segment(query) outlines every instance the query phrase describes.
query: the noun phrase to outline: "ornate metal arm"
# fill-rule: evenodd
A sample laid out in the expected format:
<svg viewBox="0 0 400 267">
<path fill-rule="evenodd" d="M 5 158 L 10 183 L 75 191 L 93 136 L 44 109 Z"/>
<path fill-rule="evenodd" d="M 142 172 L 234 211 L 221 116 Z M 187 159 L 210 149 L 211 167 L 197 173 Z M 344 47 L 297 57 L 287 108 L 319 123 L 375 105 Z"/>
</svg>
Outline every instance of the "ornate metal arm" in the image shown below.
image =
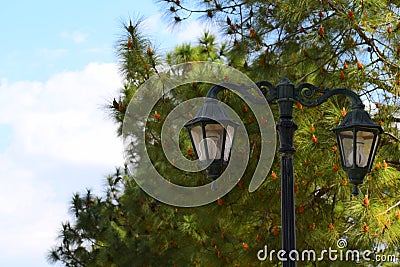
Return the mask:
<svg viewBox="0 0 400 267">
<path fill-rule="evenodd" d="M 234 88 L 238 88 L 240 85 L 232 83 L 224 82 L 222 82 L 222 83 L 214 85 L 214 86 L 210 88 L 206 96 L 206 97 L 216 99 L 218 99 L 217 95 L 218 95 L 219 91 L 220 92 L 226 88 L 230 88 L 234 90 Z"/>
<path fill-rule="evenodd" d="M 303 83 L 295 87 L 288 79 L 284 79 L 276 86 L 267 81 L 262 81 L 255 83 L 262 94 L 269 103 L 280 98 L 288 97 L 293 100 L 299 101 L 302 105 L 310 107 L 317 106 L 327 101 L 332 95 L 346 95 L 351 101 L 351 109 L 363 109 L 365 107 L 360 98 L 355 92 L 345 88 L 321 89 L 309 83 Z M 241 93 L 243 97 L 250 99 L 255 103 L 266 103 L 255 95 L 249 93 L 249 89 L 255 89 L 250 86 L 225 82 L 213 86 L 208 92 L 206 96 L 211 98 L 216 99 L 219 92 L 227 88 Z M 279 86 L 285 86 L 284 90 L 292 89 L 292 92 L 279 92 Z"/>
<path fill-rule="evenodd" d="M 332 96 L 342 94 L 340 95 L 345 95 L 350 98 L 351 102 L 351 109 L 364 109 L 364 105 L 361 100 L 359 96 L 354 92 L 345 88 L 322 89 L 319 88 L 311 84 L 307 83 L 304 83 L 299 85 L 299 86 L 295 88 L 295 99 L 303 105 L 311 107 L 320 105 L 326 101 Z M 319 96 L 316 98 L 314 97 Z"/>
</svg>

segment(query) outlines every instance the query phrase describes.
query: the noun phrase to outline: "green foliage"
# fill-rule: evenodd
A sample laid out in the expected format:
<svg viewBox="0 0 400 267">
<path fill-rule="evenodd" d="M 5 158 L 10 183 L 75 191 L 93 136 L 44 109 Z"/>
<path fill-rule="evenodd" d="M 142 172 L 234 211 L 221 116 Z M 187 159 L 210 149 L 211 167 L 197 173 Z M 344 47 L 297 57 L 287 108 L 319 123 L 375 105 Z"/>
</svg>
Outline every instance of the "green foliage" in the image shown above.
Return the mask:
<svg viewBox="0 0 400 267">
<path fill-rule="evenodd" d="M 375 121 L 385 128 L 372 172 L 367 175 L 357 197 L 351 196 L 347 176 L 342 169 L 334 135 L 331 130 L 340 123 L 350 103 L 344 98 L 336 97 L 316 108 L 294 106 L 294 120 L 298 126 L 295 136 L 295 182 L 297 245 L 298 250 L 314 249 L 319 252 L 330 247 L 337 249 L 336 241 L 340 238 L 347 239 L 348 249 L 383 250 L 382 254 L 399 253 L 400 229 L 400 204 L 399 200 L 400 156 L 398 124 L 400 115 L 398 102 L 400 53 L 399 26 L 399 3 L 387 1 L 355 1 L 335 0 L 319 1 L 291 0 L 269 1 L 197 1 L 195 7 L 185 1 L 164 0 L 173 23 L 180 23 L 192 14 L 204 14 L 203 18 L 215 23 L 228 36 L 227 43 L 219 44 L 215 37 L 206 32 L 195 44 L 182 44 L 163 57 L 157 54 L 148 40 L 141 34 L 139 24 L 129 24 L 117 47 L 122 73 L 127 81 L 120 94 L 108 107 L 120 135 L 126 107 L 139 86 L 164 67 L 189 61 L 215 61 L 229 64 L 244 72 L 255 81 L 266 80 L 276 83 L 286 75 L 295 83 L 310 82 L 323 87 L 344 87 L 355 90 L 362 96 Z M 251 153 L 247 169 L 234 189 L 217 202 L 195 208 L 176 208 L 156 201 L 143 192 L 125 168 L 108 177 L 105 197 L 94 196 L 89 190 L 85 195 L 74 194 L 71 206 L 72 221 L 63 223 L 57 244 L 49 253 L 49 261 L 62 263 L 69 266 L 280 266 L 277 260 L 261 262 L 257 260 L 257 252 L 267 244 L 269 250 L 281 248 L 280 165 L 278 155 L 265 181 L 255 193 L 249 193 L 247 189 L 258 160 L 260 141 L 258 126 L 254 120 L 254 115 L 234 93 L 224 91 L 219 98 L 232 107 L 243 120 L 250 138 Z M 161 130 L 166 117 L 173 108 L 184 100 L 205 95 L 211 85 L 198 83 L 179 86 L 156 104 L 146 126 L 146 144 L 150 158 L 159 172 L 176 184 L 197 185 L 210 182 L 203 173 L 183 173 L 168 162 L 162 151 Z M 354 262 L 332 262 L 327 257 L 321 262 L 299 262 L 298 266 L 354 266 Z M 182 131 L 180 141 L 181 152 L 189 159 L 194 159 L 187 134 Z M 146 169 L 138 169 L 134 175 L 146 175 Z M 377 266 L 362 260 L 359 266 Z M 276 105 L 270 105 L 276 117 L 278 113 Z"/>
<path fill-rule="evenodd" d="M 174 51 L 167 54 L 167 63 L 171 66 L 187 62 L 194 61 L 206 61 L 210 60 L 213 61 L 222 62 L 222 58 L 225 54 L 226 46 L 223 44 L 219 47 L 216 46 L 215 40 L 215 36 L 210 34 L 209 32 L 204 32 L 202 37 L 198 40 L 199 44 L 194 47 L 189 43 L 182 44 L 177 46 Z"/>
</svg>

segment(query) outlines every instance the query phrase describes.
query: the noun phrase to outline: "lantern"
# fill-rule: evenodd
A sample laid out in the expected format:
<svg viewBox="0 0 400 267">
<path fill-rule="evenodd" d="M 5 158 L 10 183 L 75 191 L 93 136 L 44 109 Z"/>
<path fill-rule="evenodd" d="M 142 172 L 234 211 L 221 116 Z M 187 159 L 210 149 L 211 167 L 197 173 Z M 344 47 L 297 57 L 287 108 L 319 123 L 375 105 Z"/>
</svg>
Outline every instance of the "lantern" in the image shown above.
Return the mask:
<svg viewBox="0 0 400 267">
<path fill-rule="evenodd" d="M 347 113 L 342 123 L 333 129 L 336 134 L 343 168 L 346 172 L 350 181 L 354 186 L 352 193 L 357 196 L 358 192 L 358 185 L 362 183 L 365 175 L 370 171 L 374 160 L 379 140 L 379 136 L 383 131 L 381 127 L 373 121 L 365 110 L 361 109 L 354 109 Z"/>
<path fill-rule="evenodd" d="M 199 161 L 200 166 L 210 165 L 207 168 L 207 173 L 208 177 L 215 179 L 223 172 L 224 166 L 226 166 L 229 161 L 236 129 L 239 124 L 231 119 L 221 105 L 219 104 L 217 99 L 211 98 L 206 98 L 205 103 L 201 108 L 195 118 L 186 123 L 185 126 L 188 130 L 194 151 L 196 157 Z"/>
</svg>

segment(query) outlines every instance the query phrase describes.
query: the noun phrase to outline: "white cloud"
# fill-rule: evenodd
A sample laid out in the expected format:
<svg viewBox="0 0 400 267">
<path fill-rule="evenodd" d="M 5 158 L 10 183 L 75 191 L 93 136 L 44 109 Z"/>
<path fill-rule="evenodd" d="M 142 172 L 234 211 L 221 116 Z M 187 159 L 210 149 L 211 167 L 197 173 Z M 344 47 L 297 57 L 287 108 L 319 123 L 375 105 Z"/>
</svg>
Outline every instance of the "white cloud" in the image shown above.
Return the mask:
<svg viewBox="0 0 400 267">
<path fill-rule="evenodd" d="M 189 23 L 185 21 L 178 24 L 173 24 L 168 26 L 162 19 L 162 15 L 159 13 L 156 14 L 146 19 L 143 23 L 143 27 L 146 31 L 150 33 L 157 33 L 157 36 L 154 36 L 158 39 L 160 34 L 166 37 L 169 36 L 174 38 L 169 39 L 175 44 L 179 44 L 183 42 L 192 42 L 196 41 L 199 36 L 203 33 L 206 26 L 200 22 L 196 20 L 194 20 Z"/>
<path fill-rule="evenodd" d="M 55 202 L 55 195 L 53 190 L 46 182 L 38 180 L 35 176 L 34 170 L 27 170 L 15 163 L 1 156 L 0 163 L 2 170 L 2 174 L 7 176 L 1 178 L 3 186 L 0 189 L 0 214 L 1 218 L 0 227 L 0 235 L 2 239 L 0 246 L 0 263 L 9 259 L 14 259 L 16 263 L 21 255 L 17 255 L 23 251 L 28 258 L 30 254 L 43 256 L 46 250 L 50 248 L 56 235 L 61 221 L 65 219 L 65 214 L 67 203 Z"/>
<path fill-rule="evenodd" d="M 145 33 L 147 37 L 149 37 L 158 48 L 160 44 L 158 43 L 161 39 L 163 42 L 161 45 L 161 49 L 167 51 L 171 50 L 176 44 L 177 38 L 172 38 L 171 30 L 166 23 L 162 19 L 162 13 L 157 13 L 147 18 L 141 23 L 140 28 L 141 26 L 141 31 Z"/>
<path fill-rule="evenodd" d="M 111 158 L 120 154 L 120 142 L 115 136 L 115 127 L 107 117 L 106 112 L 102 107 L 111 97 L 112 93 L 117 91 L 121 83 L 116 66 L 112 64 L 103 64 L 91 63 L 82 72 L 66 72 L 55 75 L 45 83 L 23 81 L 11 84 L 3 82 L 0 87 L 0 104 L 3 108 L 0 112 L 0 122 L 12 124 L 17 142 L 13 144 L 13 150 L 30 155 L 43 156 L 84 163 L 109 163 Z"/>
<path fill-rule="evenodd" d="M 116 94 L 121 85 L 121 81 L 116 64 L 91 63 L 82 70 L 74 72 L 63 72 L 55 75 L 45 82 L 23 81 L 8 83 L 6 79 L 0 80 L 0 124 L 11 127 L 13 135 L 8 145 L 0 151 L 0 183 L 0 234 L 2 241 L 0 245 L 0 266 L 45 266 L 45 254 L 54 242 L 61 222 L 68 219 L 67 212 L 68 202 L 74 192 L 82 192 L 86 187 L 95 189 L 105 182 L 103 176 L 113 172 L 115 166 L 120 166 L 123 162 L 121 141 L 115 135 L 116 126 L 111 122 L 102 106 Z"/>
<path fill-rule="evenodd" d="M 67 32 L 62 32 L 61 35 L 62 38 L 73 41 L 74 43 L 79 44 L 83 43 L 87 40 L 88 34 L 81 31 L 75 30 L 77 31 Z"/>
<path fill-rule="evenodd" d="M 157 13 L 151 16 L 150 16 L 143 21 L 141 25 L 142 29 L 146 30 L 148 32 L 154 32 L 158 34 L 160 33 L 160 32 L 165 34 L 166 33 L 165 29 L 165 25 L 162 21 L 162 17 L 161 13 Z"/>
<path fill-rule="evenodd" d="M 186 25 L 182 28 L 177 35 L 179 41 L 182 42 L 195 42 L 202 34 L 205 31 L 206 27 L 198 21 L 193 21 Z"/>
</svg>

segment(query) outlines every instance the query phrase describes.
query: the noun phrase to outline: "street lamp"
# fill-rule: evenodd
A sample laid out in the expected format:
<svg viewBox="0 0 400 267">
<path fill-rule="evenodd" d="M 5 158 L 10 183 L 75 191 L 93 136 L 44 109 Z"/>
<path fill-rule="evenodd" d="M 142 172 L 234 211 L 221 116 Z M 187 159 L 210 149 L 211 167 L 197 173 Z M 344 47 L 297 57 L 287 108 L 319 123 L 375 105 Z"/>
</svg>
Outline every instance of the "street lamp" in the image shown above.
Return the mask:
<svg viewBox="0 0 400 267">
<path fill-rule="evenodd" d="M 293 155 L 296 151 L 292 144 L 297 126 L 292 120 L 293 105 L 296 100 L 305 106 L 312 107 L 320 105 L 333 95 L 345 95 L 351 99 L 351 111 L 347 113 L 342 123 L 333 129 L 337 136 L 343 169 L 347 172 L 350 182 L 354 184 L 352 194 L 358 194 L 358 185 L 362 182 L 365 175 L 371 168 L 376 152 L 379 139 L 379 134 L 383 132 L 381 127 L 372 121 L 369 115 L 364 109 L 364 105 L 357 94 L 345 88 L 336 88 L 329 90 L 322 90 L 311 84 L 307 83 L 300 84 L 296 87 L 285 77 L 276 87 L 266 80 L 256 83 L 268 102 L 276 101 L 279 107 L 279 121 L 276 127 L 279 135 L 280 145 L 279 152 L 281 156 L 281 205 L 282 227 L 282 249 L 288 254 L 296 249 L 295 218 Z M 221 107 L 218 107 L 217 98 L 218 93 L 225 88 L 236 88 L 230 84 L 222 83 L 211 88 L 207 94 L 205 104 L 200 110 L 197 116 L 186 124 L 197 157 L 201 162 L 208 163 L 212 162 L 207 171 L 209 176 L 216 179 L 223 171 L 222 166 L 229 161 L 229 157 L 233 142 L 236 122 L 232 121 Z M 296 266 L 296 261 L 291 259 L 282 263 L 284 267 Z M 247 97 L 251 98 L 250 93 Z"/>
</svg>

